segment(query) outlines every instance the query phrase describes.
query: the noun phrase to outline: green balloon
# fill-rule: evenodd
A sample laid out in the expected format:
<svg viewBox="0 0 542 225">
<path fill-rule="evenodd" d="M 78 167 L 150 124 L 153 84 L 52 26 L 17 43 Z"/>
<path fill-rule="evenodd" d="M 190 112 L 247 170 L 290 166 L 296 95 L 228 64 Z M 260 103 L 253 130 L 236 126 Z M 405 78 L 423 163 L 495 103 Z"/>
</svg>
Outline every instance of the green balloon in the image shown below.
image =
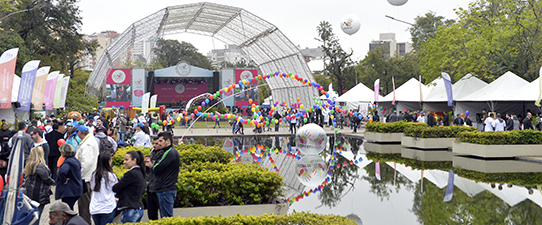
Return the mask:
<svg viewBox="0 0 542 225">
<path fill-rule="evenodd" d="M 159 124 L 163 124 L 163 121 L 161 120 L 158 121 Z"/>
<path fill-rule="evenodd" d="M 332 114 L 334 114 L 335 111 L 333 109 L 329 112 Z"/>
<path fill-rule="evenodd" d="M 338 133 L 338 129 L 333 130 L 336 132 L 334 133 Z"/>
<path fill-rule="evenodd" d="M 257 114 L 255 114 L 254 113 L 253 118 L 257 118 Z"/>
<path fill-rule="evenodd" d="M 304 118 L 303 122 L 304 120 L 304 123 L 307 123 L 308 119 L 306 118 Z"/>
</svg>

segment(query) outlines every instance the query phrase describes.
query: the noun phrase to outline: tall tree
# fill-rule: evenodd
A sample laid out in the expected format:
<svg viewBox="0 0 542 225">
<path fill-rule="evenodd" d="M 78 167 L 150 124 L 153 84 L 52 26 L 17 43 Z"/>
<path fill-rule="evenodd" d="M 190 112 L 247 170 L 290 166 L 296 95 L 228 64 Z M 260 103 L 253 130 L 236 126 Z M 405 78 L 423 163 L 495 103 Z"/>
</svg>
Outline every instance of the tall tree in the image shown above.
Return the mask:
<svg viewBox="0 0 542 225">
<path fill-rule="evenodd" d="M 450 25 L 454 23 L 454 20 L 447 20 L 442 16 L 438 16 L 433 12 L 430 11 L 423 16 L 416 16 L 414 26 L 410 27 L 409 30 L 411 35 L 412 45 L 415 51 L 419 49 L 421 43 L 425 42 L 428 38 L 433 38 L 439 27 Z"/>
<path fill-rule="evenodd" d="M 351 81 L 347 80 L 346 73 L 347 68 L 352 64 L 350 57 L 353 53 L 348 53 L 343 50 L 339 43 L 339 39 L 334 34 L 330 23 L 326 21 L 321 21 L 317 28 L 318 35 L 323 42 L 322 46 L 324 53 L 324 61 L 326 61 L 326 66 L 325 70 L 327 75 L 331 78 L 333 83 L 337 86 L 337 91 L 339 94 L 343 93 L 348 90 L 346 88 L 346 83 Z"/>
<path fill-rule="evenodd" d="M 155 56 L 155 62 L 164 67 L 168 67 L 176 65 L 181 61 L 185 61 L 191 65 L 206 69 L 212 69 L 211 63 L 209 61 L 205 56 L 198 52 L 198 49 L 190 43 L 184 41 L 180 42 L 177 40 L 171 40 L 159 39 L 156 43 L 156 47 L 152 49 Z"/>
</svg>

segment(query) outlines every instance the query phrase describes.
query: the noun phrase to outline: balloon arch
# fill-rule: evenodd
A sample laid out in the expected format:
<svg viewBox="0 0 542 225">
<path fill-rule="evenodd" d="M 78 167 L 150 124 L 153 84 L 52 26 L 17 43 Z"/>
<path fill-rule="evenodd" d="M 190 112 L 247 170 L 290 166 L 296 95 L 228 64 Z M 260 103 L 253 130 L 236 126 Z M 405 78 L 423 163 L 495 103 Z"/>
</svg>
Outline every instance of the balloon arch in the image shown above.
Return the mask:
<svg viewBox="0 0 542 225">
<path fill-rule="evenodd" d="M 278 71 L 286 71 L 295 74 L 309 82 L 316 82 L 300 51 L 276 26 L 241 8 L 206 2 L 167 7 L 161 10 L 133 23 L 111 44 L 105 50 L 99 59 L 86 84 L 85 94 L 92 96 L 99 96 L 104 89 L 107 69 L 121 67 L 127 59 L 134 58 L 132 54 L 135 44 L 150 40 L 155 40 L 166 35 L 170 35 L 184 32 L 210 36 L 230 45 L 237 45 L 244 54 L 257 65 L 260 74 L 269 74 Z M 304 103 L 313 105 L 313 97 L 319 95 L 317 90 L 293 80 L 273 78 L 265 81 L 269 86 L 274 99 L 283 102 L 294 102 L 297 97 L 301 98 Z M 151 51 L 151 56 L 146 59 L 149 64 L 154 57 Z"/>
</svg>

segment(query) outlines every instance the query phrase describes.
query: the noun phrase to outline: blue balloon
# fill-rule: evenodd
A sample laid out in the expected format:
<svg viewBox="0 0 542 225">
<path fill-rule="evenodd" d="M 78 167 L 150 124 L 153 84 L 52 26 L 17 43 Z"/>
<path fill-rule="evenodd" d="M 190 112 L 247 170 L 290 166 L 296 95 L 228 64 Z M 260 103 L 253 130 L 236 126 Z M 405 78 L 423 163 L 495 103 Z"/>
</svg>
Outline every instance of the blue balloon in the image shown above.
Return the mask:
<svg viewBox="0 0 542 225">
<path fill-rule="evenodd" d="M 326 97 L 329 98 L 329 93 L 326 93 Z"/>
<path fill-rule="evenodd" d="M 238 84 L 241 85 L 242 85 L 242 81 L 239 81 Z"/>
<path fill-rule="evenodd" d="M 360 119 L 362 119 L 363 117 L 360 113 L 358 117 Z"/>
<path fill-rule="evenodd" d="M 357 117 L 358 115 L 358 113 L 356 111 L 353 115 L 355 116 L 353 117 Z"/>
<path fill-rule="evenodd" d="M 209 103 L 209 99 L 206 99 L 205 102 L 207 105 Z"/>
<path fill-rule="evenodd" d="M 214 115 L 215 114 L 211 112 L 210 115 L 210 117 L 213 117 Z"/>
</svg>

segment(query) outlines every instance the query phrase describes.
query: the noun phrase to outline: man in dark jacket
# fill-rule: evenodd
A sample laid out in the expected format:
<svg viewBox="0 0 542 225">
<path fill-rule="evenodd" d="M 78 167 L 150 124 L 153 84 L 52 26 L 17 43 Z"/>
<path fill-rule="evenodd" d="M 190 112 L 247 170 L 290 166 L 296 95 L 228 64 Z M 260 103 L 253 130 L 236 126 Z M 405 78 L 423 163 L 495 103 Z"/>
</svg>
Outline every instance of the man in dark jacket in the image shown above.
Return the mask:
<svg viewBox="0 0 542 225">
<path fill-rule="evenodd" d="M 58 131 L 58 124 L 54 124 L 53 127 L 53 131 L 52 131 L 44 136 L 46 140 L 49 145 L 50 150 L 48 156 L 48 167 L 50 168 L 53 179 L 56 179 L 57 173 L 57 162 L 60 156 L 60 153 L 58 149 L 59 147 L 57 141 L 63 138 L 63 134 Z"/>
<path fill-rule="evenodd" d="M 145 165 L 147 168 L 148 180 L 146 201 L 147 201 L 148 216 L 149 220 L 159 220 L 158 214 L 158 210 L 160 209 L 158 198 L 155 192 L 150 191 L 151 184 L 155 190 L 156 178 L 152 171 L 153 165 L 157 163 L 163 156 L 164 151 L 161 151 L 159 142 L 158 137 L 154 137 L 152 142 L 153 148 L 149 157 L 145 156 Z"/>
<path fill-rule="evenodd" d="M 531 118 L 532 118 L 532 114 L 529 112 L 528 112 L 526 117 L 523 121 L 524 130 L 531 129 L 533 129 Z"/>
<path fill-rule="evenodd" d="M 178 177 L 180 162 L 180 157 L 178 151 L 172 146 L 173 138 L 171 133 L 166 131 L 158 134 L 158 142 L 160 145 L 160 149 L 164 152 L 160 160 L 153 165 L 152 172 L 155 178 L 155 182 L 149 184 L 149 191 L 156 192 L 159 201 L 160 209 L 160 214 L 162 218 L 167 217 L 173 217 L 173 205 L 177 192 L 176 185 Z"/>
<path fill-rule="evenodd" d="M 443 111 L 444 116 L 443 117 L 443 126 L 449 126 L 449 117 L 448 113 L 444 112 Z"/>
<path fill-rule="evenodd" d="M 50 219 L 49 224 L 53 224 L 74 225 L 88 225 L 88 224 L 85 220 L 72 210 L 69 207 L 66 203 L 59 201 L 54 203 L 53 203 L 50 208 L 49 217 Z"/>
<path fill-rule="evenodd" d="M 510 131 L 514 129 L 513 128 L 514 123 L 512 118 L 510 114 L 508 112 L 506 115 L 506 125 L 505 129 L 506 131 Z"/>
</svg>

